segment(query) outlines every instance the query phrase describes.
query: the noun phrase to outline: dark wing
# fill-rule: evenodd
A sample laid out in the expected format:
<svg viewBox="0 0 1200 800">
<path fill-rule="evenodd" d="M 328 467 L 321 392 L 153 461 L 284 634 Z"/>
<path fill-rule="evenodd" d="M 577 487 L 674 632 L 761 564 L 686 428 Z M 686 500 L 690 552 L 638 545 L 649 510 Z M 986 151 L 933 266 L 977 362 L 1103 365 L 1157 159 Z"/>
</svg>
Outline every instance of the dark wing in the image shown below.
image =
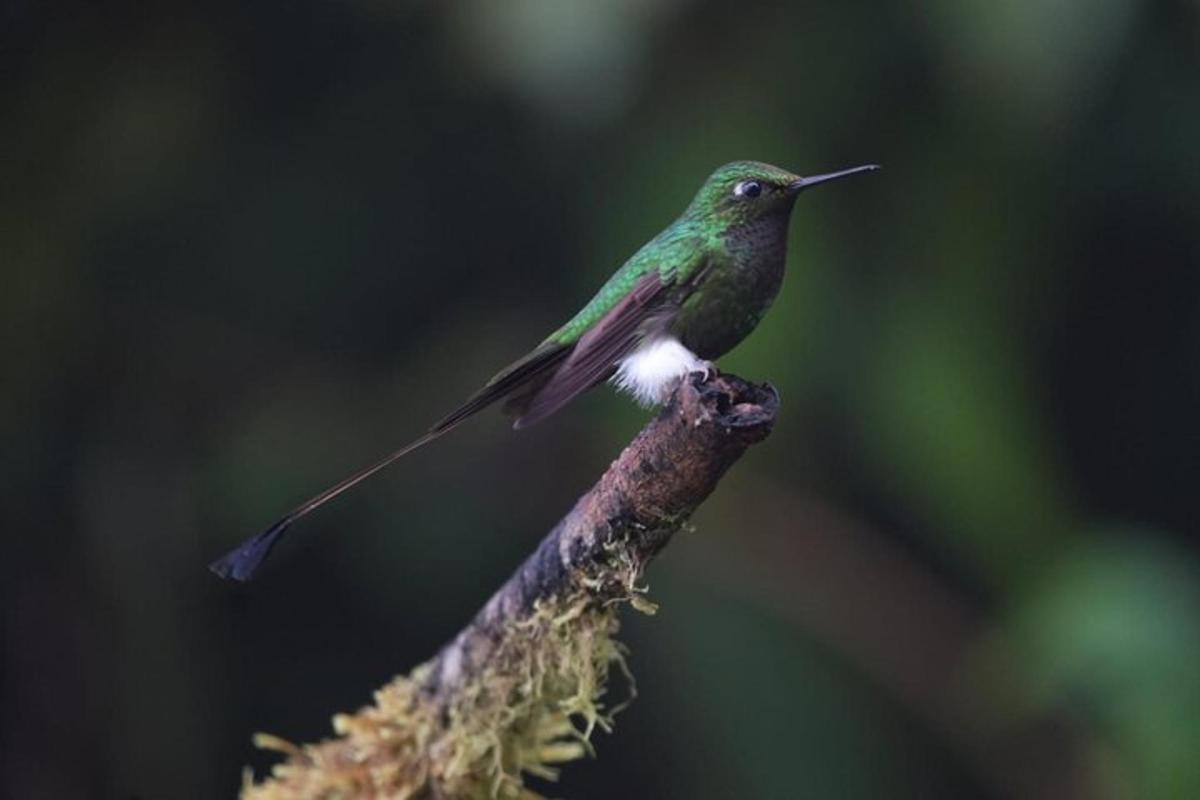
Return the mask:
<svg viewBox="0 0 1200 800">
<path fill-rule="evenodd" d="M 546 343 L 507 367 L 492 378 L 478 391 L 432 427 L 430 432 L 439 433 L 447 430 L 470 416 L 500 400 L 513 395 L 527 394 L 548 381 L 556 369 L 568 359 L 575 345 L 552 343 Z"/>
<path fill-rule="evenodd" d="M 673 310 L 668 300 L 666 288 L 657 270 L 653 270 L 638 281 L 630 292 L 577 341 L 573 349 L 549 379 L 528 397 L 513 398 L 521 402 L 510 404 L 509 409 L 519 414 L 514 427 L 521 428 L 535 424 L 560 409 L 581 393 L 611 377 L 619 360 L 632 351 L 651 326 L 668 321 Z"/>
</svg>

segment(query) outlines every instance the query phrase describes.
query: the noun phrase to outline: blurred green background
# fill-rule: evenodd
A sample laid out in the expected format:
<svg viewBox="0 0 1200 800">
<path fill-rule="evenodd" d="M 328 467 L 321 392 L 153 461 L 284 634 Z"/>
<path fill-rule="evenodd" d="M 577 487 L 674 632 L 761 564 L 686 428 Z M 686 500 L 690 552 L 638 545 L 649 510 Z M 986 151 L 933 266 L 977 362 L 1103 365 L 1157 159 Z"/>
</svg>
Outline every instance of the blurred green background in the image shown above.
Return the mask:
<svg viewBox="0 0 1200 800">
<path fill-rule="evenodd" d="M 307 520 L 250 588 L 229 587 L 204 571 L 207 561 L 326 484 L 408 439 L 571 314 L 621 261 L 676 215 L 715 165 L 752 157 L 808 174 L 875 160 L 884 172 L 803 196 L 793 220 L 788 281 L 771 315 L 721 366 L 779 388 L 784 406 L 775 434 L 740 463 L 648 576 L 661 614 L 627 619 L 640 698 L 549 793 L 572 798 L 1200 797 L 1200 421 L 1200 3 L 1123 0 L 726 4 L 669 0 L 420 3 L 380 0 L 57 3 L 0 2 L 0 290 L 4 512 L 0 582 L 0 795 L 16 798 L 204 798 L 232 796 L 247 763 L 260 773 L 275 759 L 250 747 L 254 730 L 306 741 L 327 734 L 330 714 L 365 704 L 376 686 L 428 657 L 466 621 L 641 425 L 647 415 L 605 390 L 520 436 L 490 413 Z"/>
</svg>

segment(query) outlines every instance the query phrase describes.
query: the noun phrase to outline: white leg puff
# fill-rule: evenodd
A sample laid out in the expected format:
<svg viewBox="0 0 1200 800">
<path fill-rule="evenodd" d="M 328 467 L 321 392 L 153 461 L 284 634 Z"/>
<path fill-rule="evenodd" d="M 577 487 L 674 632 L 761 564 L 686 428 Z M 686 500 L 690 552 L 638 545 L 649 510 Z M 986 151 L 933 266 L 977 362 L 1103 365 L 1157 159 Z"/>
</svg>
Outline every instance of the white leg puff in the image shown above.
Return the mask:
<svg viewBox="0 0 1200 800">
<path fill-rule="evenodd" d="M 642 405 L 663 404 L 680 379 L 692 372 L 703 372 L 710 375 L 714 366 L 709 362 L 699 358 L 674 338 L 664 337 L 643 342 L 640 347 L 620 362 L 616 372 L 611 380 L 620 389 L 629 393 Z"/>
</svg>

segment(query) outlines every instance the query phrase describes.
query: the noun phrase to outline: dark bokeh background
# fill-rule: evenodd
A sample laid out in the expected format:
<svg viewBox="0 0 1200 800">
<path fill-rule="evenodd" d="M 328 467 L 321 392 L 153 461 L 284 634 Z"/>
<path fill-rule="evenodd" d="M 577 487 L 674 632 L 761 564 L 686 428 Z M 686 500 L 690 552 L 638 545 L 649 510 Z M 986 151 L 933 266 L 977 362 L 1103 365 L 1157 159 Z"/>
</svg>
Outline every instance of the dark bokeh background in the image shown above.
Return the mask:
<svg viewBox="0 0 1200 800">
<path fill-rule="evenodd" d="M 778 386 L 785 403 L 774 437 L 746 457 L 649 575 L 661 614 L 626 624 L 641 697 L 550 792 L 573 798 L 1200 797 L 1200 574 L 1196 514 L 1200 464 L 1200 8 L 1194 0 L 723 4 L 667 0 L 422 3 L 382 0 L 136 3 L 0 3 L 0 431 L 4 489 L 0 581 L 0 796 L 19 798 L 204 798 L 232 796 L 246 763 L 261 771 L 273 760 L 249 745 L 257 729 L 304 741 L 327 734 L 330 714 L 366 703 L 373 688 L 431 655 L 481 604 L 646 418 L 626 400 L 600 390 L 545 425 L 517 435 L 490 413 L 308 520 L 249 589 L 219 583 L 204 563 L 302 498 L 413 435 L 575 310 L 620 261 L 675 216 L 712 167 L 750 157 L 811 173 L 876 160 L 886 171 L 804 196 L 793 220 L 789 278 L 772 315 L 722 367 Z"/>
</svg>

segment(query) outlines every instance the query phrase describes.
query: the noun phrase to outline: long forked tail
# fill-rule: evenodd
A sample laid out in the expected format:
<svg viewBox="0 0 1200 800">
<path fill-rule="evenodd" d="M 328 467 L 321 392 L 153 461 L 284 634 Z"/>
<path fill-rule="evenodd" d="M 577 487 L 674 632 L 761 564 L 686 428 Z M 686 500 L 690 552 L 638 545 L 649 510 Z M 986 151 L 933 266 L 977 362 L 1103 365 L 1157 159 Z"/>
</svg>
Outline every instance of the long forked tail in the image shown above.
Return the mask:
<svg viewBox="0 0 1200 800">
<path fill-rule="evenodd" d="M 220 577 L 242 582 L 250 579 L 278 541 L 294 522 L 408 454 L 439 437 L 449 431 L 449 427 L 441 429 L 434 429 L 402 448 L 391 453 L 376 463 L 357 472 L 325 490 L 294 509 L 274 523 L 264 531 L 245 541 L 237 547 L 209 564 L 209 569 Z"/>
<path fill-rule="evenodd" d="M 222 578 L 243 582 L 250 580 L 276 544 L 296 521 L 407 455 L 447 433 L 469 417 L 500 400 L 537 385 L 556 369 L 571 348 L 564 346 L 554 345 L 540 348 L 501 371 L 473 396 L 436 424 L 424 435 L 337 483 L 293 509 L 266 529 L 209 564 L 209 569 Z"/>
</svg>

